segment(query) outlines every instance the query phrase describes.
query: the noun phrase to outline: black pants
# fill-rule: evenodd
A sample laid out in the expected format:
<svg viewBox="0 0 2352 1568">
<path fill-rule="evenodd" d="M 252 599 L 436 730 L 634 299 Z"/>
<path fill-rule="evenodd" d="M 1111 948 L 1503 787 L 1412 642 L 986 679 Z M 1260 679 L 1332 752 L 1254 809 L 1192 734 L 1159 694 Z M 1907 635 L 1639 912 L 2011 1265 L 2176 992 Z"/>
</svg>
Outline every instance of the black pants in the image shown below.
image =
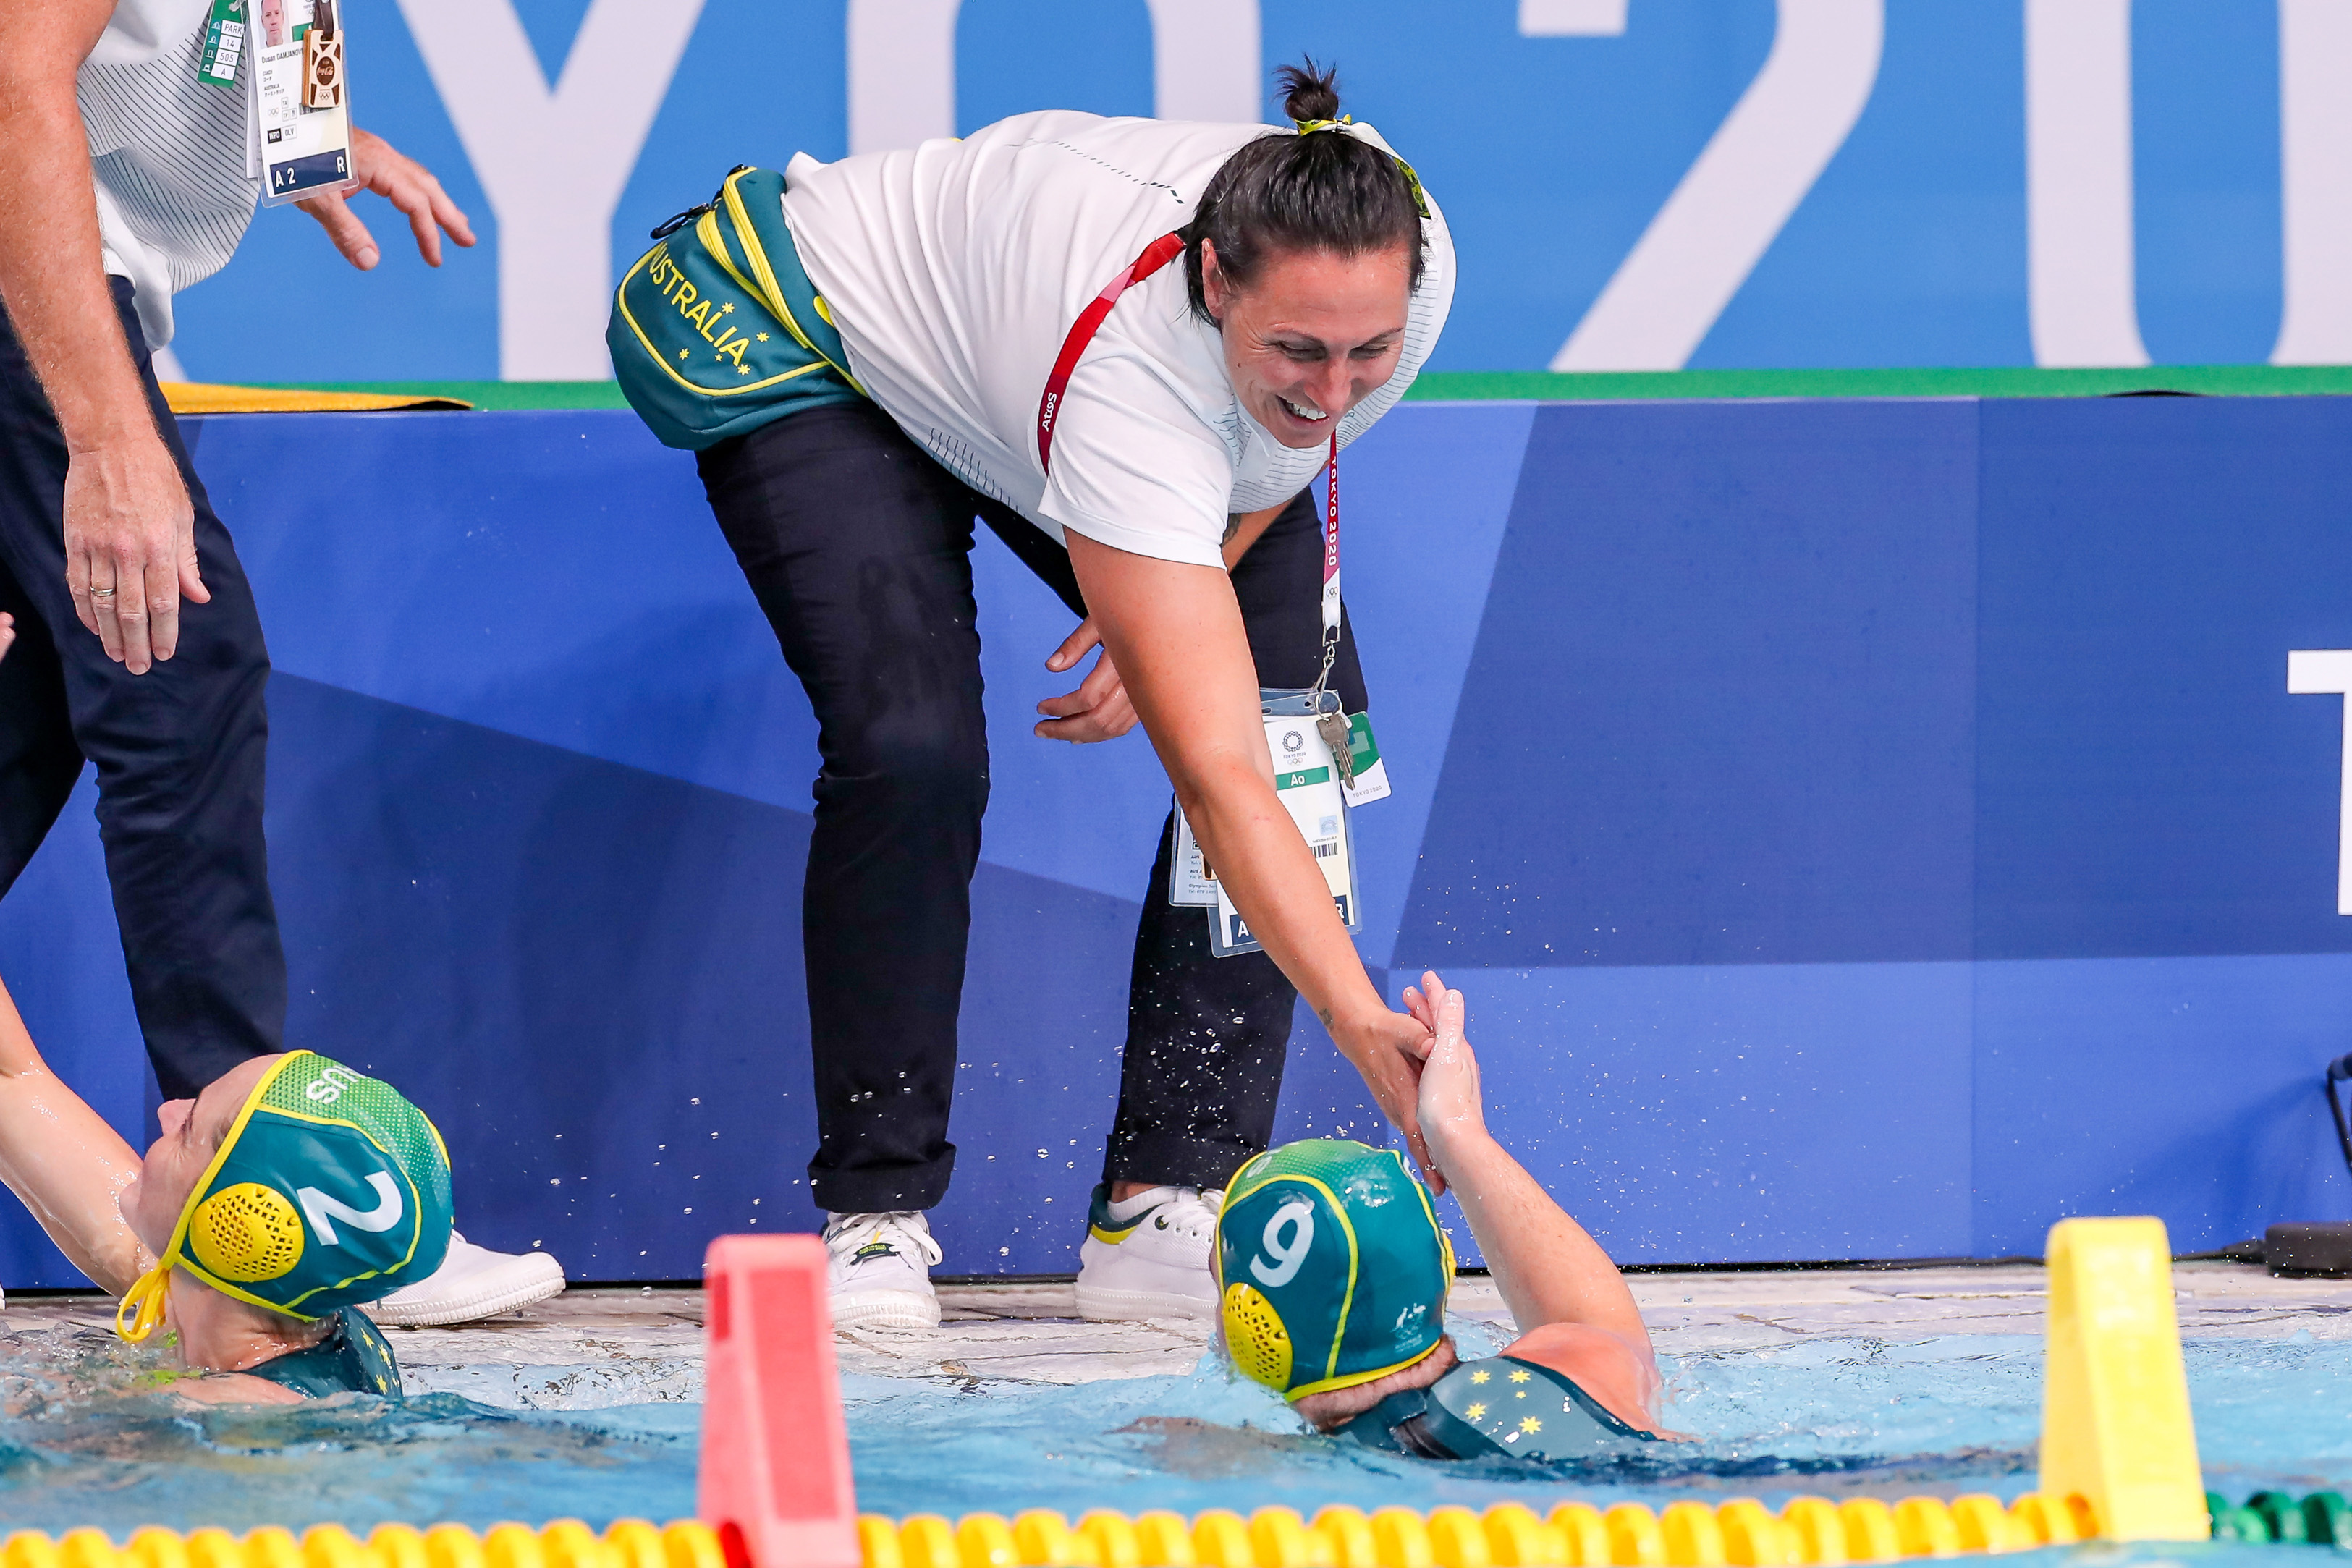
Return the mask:
<svg viewBox="0 0 2352 1568">
<path fill-rule="evenodd" d="M 985 523 L 1080 616 L 1084 607 L 1063 548 L 1010 509 L 979 496 L 927 456 L 876 407 L 862 405 L 813 409 L 703 452 L 699 466 L 714 512 L 819 719 L 821 760 L 803 918 L 821 1137 L 810 1171 L 815 1201 L 840 1213 L 931 1207 L 945 1196 L 955 1152 L 947 1138 L 974 870 L 990 784 L 970 554 L 976 518 Z M 1212 958 L 1204 912 L 1166 904 L 1172 817 L 1141 904 L 1118 1112 L 1107 1152 L 1105 1179 L 1217 1186 L 1270 1138 L 1296 993 L 1265 955 Z M 1232 575 L 1264 686 L 1307 687 L 1319 666 L 1320 523 L 1303 494 L 1285 510 Z M 1352 638 L 1344 642 L 1333 681 L 1353 712 L 1365 701 Z"/>
<path fill-rule="evenodd" d="M 76 618 L 65 582 L 61 503 L 68 460 L 59 425 L 12 329 L 0 320 L 0 607 L 16 619 L 19 641 L 0 665 L 0 894 L 13 885 L 63 808 L 87 760 L 97 765 L 98 815 L 134 1004 L 164 1096 L 187 1097 L 242 1061 L 280 1049 L 286 1007 L 285 963 L 268 877 L 263 822 L 268 658 L 249 587 L 228 537 L 194 474 L 152 372 L 127 281 L 116 278 L 113 297 L 159 428 L 180 469 L 194 507 L 194 536 L 210 604 L 184 604 L 176 656 L 137 676 L 112 662 Z"/>
</svg>

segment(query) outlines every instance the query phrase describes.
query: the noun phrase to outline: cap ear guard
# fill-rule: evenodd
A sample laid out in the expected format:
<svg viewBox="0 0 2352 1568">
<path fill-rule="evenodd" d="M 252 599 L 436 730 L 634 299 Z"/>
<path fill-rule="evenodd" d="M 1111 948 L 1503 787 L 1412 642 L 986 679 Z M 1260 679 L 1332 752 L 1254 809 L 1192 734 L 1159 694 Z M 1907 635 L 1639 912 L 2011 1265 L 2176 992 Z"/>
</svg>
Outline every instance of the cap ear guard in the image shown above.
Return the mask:
<svg viewBox="0 0 2352 1568">
<path fill-rule="evenodd" d="M 306 1246 L 300 1216 L 280 1193 L 260 1183 L 244 1182 L 218 1190 L 195 1207 L 189 1221 L 188 1246 L 193 1259 L 210 1273 L 242 1284 L 278 1279 L 292 1271 L 301 1260 Z"/>
<path fill-rule="evenodd" d="M 1239 1369 L 1254 1381 L 1278 1391 L 1289 1387 L 1293 1364 L 1293 1345 L 1278 1311 L 1267 1298 L 1247 1283 L 1235 1283 L 1224 1291 L 1223 1317 L 1227 1351 Z"/>
</svg>

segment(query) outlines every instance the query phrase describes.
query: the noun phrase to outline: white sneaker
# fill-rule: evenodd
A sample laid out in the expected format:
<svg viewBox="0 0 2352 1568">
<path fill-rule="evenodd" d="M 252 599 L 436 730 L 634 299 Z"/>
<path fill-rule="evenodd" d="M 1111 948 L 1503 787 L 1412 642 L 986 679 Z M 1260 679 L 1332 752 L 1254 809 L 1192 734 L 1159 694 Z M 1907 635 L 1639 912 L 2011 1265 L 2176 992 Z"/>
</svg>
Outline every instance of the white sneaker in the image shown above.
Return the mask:
<svg viewBox="0 0 2352 1568">
<path fill-rule="evenodd" d="M 1174 1317 L 1211 1320 L 1217 1310 L 1217 1296 L 1210 1261 L 1214 1228 L 1224 1194 L 1219 1190 L 1203 1191 L 1189 1186 L 1158 1186 L 1117 1204 L 1109 1202 L 1108 1184 L 1097 1186 L 1089 1216 L 1089 1232 L 1080 1249 L 1081 1270 L 1076 1285 L 1080 1317 L 1099 1322 Z"/>
<path fill-rule="evenodd" d="M 870 1214 L 829 1213 L 824 1237 L 829 1254 L 828 1280 L 832 1317 L 835 1328 L 856 1326 L 937 1329 L 940 1310 L 927 1270 L 941 1260 L 942 1251 L 929 1231 L 926 1215 L 917 1210 Z"/>
<path fill-rule="evenodd" d="M 471 1244 L 453 1229 L 446 1259 L 433 1275 L 363 1306 L 363 1311 L 378 1323 L 414 1327 L 447 1325 L 475 1321 L 516 1311 L 562 1292 L 567 1282 L 560 1263 L 545 1252 L 506 1254 Z"/>
</svg>

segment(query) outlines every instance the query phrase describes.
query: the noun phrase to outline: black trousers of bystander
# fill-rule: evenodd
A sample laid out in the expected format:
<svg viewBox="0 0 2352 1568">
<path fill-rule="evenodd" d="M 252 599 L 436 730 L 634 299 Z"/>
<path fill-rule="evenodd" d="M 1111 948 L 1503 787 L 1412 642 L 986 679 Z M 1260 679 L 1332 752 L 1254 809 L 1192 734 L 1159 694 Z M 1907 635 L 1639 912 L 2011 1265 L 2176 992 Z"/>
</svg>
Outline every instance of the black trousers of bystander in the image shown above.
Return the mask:
<svg viewBox="0 0 2352 1568">
<path fill-rule="evenodd" d="M 815 1201 L 837 1213 L 930 1208 L 945 1196 L 955 1155 L 948 1135 L 973 876 L 990 784 L 970 549 L 982 521 L 1079 616 L 1084 606 L 1064 549 L 1018 514 L 971 489 L 914 444 L 877 407 L 814 408 L 704 451 L 699 467 L 713 510 L 818 717 L 821 765 L 802 916 L 821 1136 L 810 1170 Z M 1141 903 L 1118 1110 L 1106 1155 L 1105 1178 L 1215 1186 L 1270 1139 L 1296 992 L 1265 955 L 1213 958 L 1203 911 L 1167 904 L 1172 813 Z M 1289 505 L 1232 574 L 1263 686 L 1307 687 L 1320 664 L 1320 525 L 1304 493 Z M 1351 632 L 1344 639 L 1333 682 L 1353 712 L 1366 701 Z"/>
<path fill-rule="evenodd" d="M 159 430 L 176 460 L 194 508 L 194 538 L 209 604 L 184 603 L 177 655 L 136 676 L 114 663 L 76 617 L 67 588 L 61 516 L 68 458 L 59 425 L 13 330 L 0 319 L 0 608 L 16 617 L 20 637 L 0 669 L 0 894 L 12 886 L 53 825 L 88 762 L 97 767 L 99 822 L 136 1013 L 164 1097 L 187 1097 L 247 1058 L 279 1050 L 288 998 L 285 962 L 269 885 L 263 828 L 268 658 L 252 594 L 232 543 L 197 477 L 152 372 L 127 280 L 112 279 L 114 299 Z"/>
</svg>

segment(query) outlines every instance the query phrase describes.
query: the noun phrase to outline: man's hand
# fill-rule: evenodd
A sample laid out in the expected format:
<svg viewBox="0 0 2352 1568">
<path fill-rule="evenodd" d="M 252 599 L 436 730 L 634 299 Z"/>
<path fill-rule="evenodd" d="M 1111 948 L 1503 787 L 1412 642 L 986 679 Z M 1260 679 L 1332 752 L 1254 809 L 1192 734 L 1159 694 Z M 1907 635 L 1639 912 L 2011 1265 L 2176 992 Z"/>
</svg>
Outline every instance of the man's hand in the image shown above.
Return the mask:
<svg viewBox="0 0 2352 1568">
<path fill-rule="evenodd" d="M 16 635 L 13 617 L 5 612 L 0 612 L 0 660 L 4 660 Z"/>
<path fill-rule="evenodd" d="M 1432 1048 L 1432 1034 L 1419 1019 L 1382 1009 L 1359 1025 L 1336 1025 L 1331 1031 L 1339 1050 L 1359 1070 L 1383 1112 L 1404 1136 L 1412 1155 L 1433 1193 L 1446 1189 L 1446 1177 L 1432 1155 L 1422 1128 L 1419 1103 L 1424 1058 Z"/>
<path fill-rule="evenodd" d="M 441 231 L 458 246 L 471 247 L 476 242 L 467 219 L 428 171 L 373 134 L 354 127 L 352 132 L 352 173 L 360 187 L 381 194 L 407 217 L 420 255 L 429 266 L 439 267 L 442 259 Z M 336 248 L 356 267 L 363 271 L 377 267 L 381 252 L 363 222 L 348 208 L 343 193 L 335 192 L 299 201 L 297 204 L 322 225 Z"/>
<path fill-rule="evenodd" d="M 1478 1067 L 1465 1033 L 1466 1005 L 1462 993 L 1446 988 L 1434 972 L 1424 972 L 1421 989 L 1408 986 L 1402 998 L 1412 1016 L 1433 1030 L 1434 1040 L 1417 1084 L 1420 1126 L 1433 1158 L 1441 1169 L 1455 1168 L 1458 1153 L 1466 1140 L 1486 1136 Z"/>
<path fill-rule="evenodd" d="M 171 452 L 151 425 L 124 432 L 101 444 L 82 448 L 68 439 L 69 465 L 64 490 L 63 524 L 68 590 L 83 627 L 100 636 L 107 655 L 138 675 L 175 653 L 182 597 L 199 604 L 209 602 L 193 538 L 193 507 Z"/>
<path fill-rule="evenodd" d="M 1137 725 L 1139 719 L 1107 649 L 1075 691 L 1038 703 L 1038 712 L 1051 716 L 1037 724 L 1033 733 L 1039 737 L 1079 743 L 1097 742 L 1123 737 Z M 1076 629 L 1046 661 L 1047 670 L 1058 673 L 1071 669 L 1087 652 L 1098 646 L 1101 640 L 1091 615 Z"/>
</svg>

